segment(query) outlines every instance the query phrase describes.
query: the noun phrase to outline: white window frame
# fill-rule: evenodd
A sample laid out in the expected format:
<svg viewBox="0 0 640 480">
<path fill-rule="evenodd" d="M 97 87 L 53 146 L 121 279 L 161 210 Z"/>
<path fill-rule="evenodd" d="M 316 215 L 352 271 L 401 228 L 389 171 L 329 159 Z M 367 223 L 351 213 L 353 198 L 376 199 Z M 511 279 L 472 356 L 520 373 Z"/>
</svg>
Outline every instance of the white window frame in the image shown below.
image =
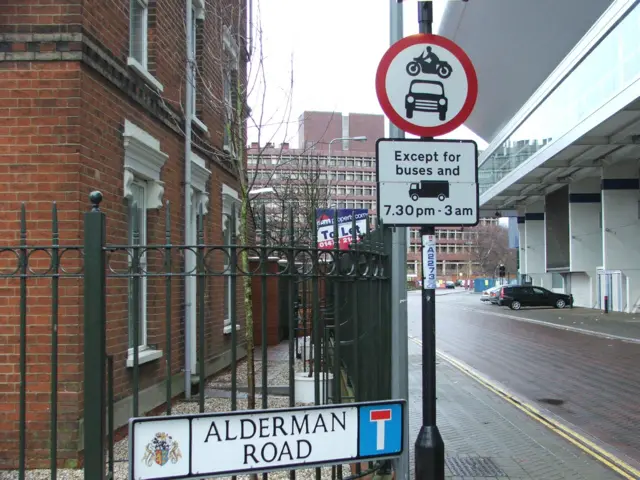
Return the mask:
<svg viewBox="0 0 640 480">
<path fill-rule="evenodd" d="M 129 209 L 131 209 L 135 200 L 132 187 L 137 186 L 142 192 L 142 197 L 140 202 L 136 207 L 140 209 L 141 217 L 138 227 L 138 235 L 139 233 L 138 245 L 143 246 L 147 244 L 147 215 L 146 208 L 147 186 L 146 180 L 135 178 L 129 186 L 132 192 L 129 198 Z M 147 350 L 147 296 L 148 288 L 147 277 L 143 275 L 140 280 L 139 292 L 140 296 L 140 335 L 142 339 L 138 345 L 139 353 Z M 139 251 L 140 272 L 146 271 L 146 264 L 147 256 L 143 249 Z M 129 210 L 128 221 L 128 235 L 132 234 L 132 230 L 134 224 L 133 219 L 130 215 L 132 210 Z M 128 357 L 131 356 L 131 366 L 133 366 L 133 347 L 128 346 Z M 129 269 L 131 267 L 133 256 L 129 254 L 128 259 Z M 128 343 L 130 343 L 133 332 L 129 329 L 128 334 Z M 133 245 L 133 240 L 131 236 L 128 240 L 128 245 Z M 131 324 L 129 315 L 128 322 L 128 328 L 130 328 Z"/>
<path fill-rule="evenodd" d="M 208 212 L 209 196 L 207 186 L 210 180 L 211 175 L 211 171 L 207 169 L 205 160 L 192 151 L 191 154 L 192 189 L 192 219 L 191 226 L 194 231 L 193 238 L 196 239 L 197 231 L 197 216 L 200 212 L 205 216 Z"/>
<path fill-rule="evenodd" d="M 161 151 L 159 141 L 141 128 L 125 119 L 123 138 L 125 155 L 124 160 L 124 190 L 123 195 L 128 201 L 133 198 L 132 185 L 144 185 L 144 202 L 143 223 L 140 230 L 144 229 L 144 240 L 146 244 L 146 210 L 162 208 L 163 204 L 164 184 L 160 179 L 162 168 L 169 156 Z M 146 307 L 147 301 L 146 278 L 141 283 L 141 293 L 144 297 L 143 301 L 144 337 L 144 345 L 139 346 L 138 353 L 138 361 L 139 365 L 161 358 L 163 354 L 162 350 L 154 349 L 147 345 L 147 336 L 148 328 Z M 129 368 L 133 367 L 133 348 L 128 348 L 126 366 Z M 141 244 L 143 239 L 141 234 Z"/>
<path fill-rule="evenodd" d="M 223 234 L 226 217 L 231 217 L 233 207 L 235 206 L 236 212 L 236 223 L 235 228 L 236 236 L 239 232 L 240 222 L 240 213 L 241 203 L 239 195 L 237 191 L 223 183 L 222 188 L 223 205 L 222 214 L 222 218 Z M 229 316 L 227 316 L 227 312 L 223 312 L 225 317 L 224 320 L 223 334 L 228 335 L 232 332 L 230 314 L 232 306 L 231 303 L 231 276 L 224 276 L 228 286 L 227 294 L 228 296 L 226 300 L 229 307 Z M 236 330 L 240 328 L 240 324 L 236 324 Z"/>
<path fill-rule="evenodd" d="M 163 92 L 163 86 L 148 70 L 148 17 L 149 13 L 148 6 L 148 0 L 130 0 L 129 43 L 129 53 L 126 64 L 130 67 L 145 80 L 145 82 L 159 92 Z M 140 38 L 143 42 L 143 55 L 142 62 L 132 56 L 133 48 L 133 7 L 134 3 L 142 7 L 144 12 L 142 22 L 142 32 L 140 32 Z"/>
</svg>

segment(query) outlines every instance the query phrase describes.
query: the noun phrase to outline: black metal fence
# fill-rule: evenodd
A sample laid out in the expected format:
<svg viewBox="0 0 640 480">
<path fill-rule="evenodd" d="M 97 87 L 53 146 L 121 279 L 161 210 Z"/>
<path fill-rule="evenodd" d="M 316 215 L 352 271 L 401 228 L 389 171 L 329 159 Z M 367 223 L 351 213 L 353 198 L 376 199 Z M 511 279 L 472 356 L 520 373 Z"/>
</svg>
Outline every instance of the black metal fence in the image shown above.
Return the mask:
<svg viewBox="0 0 640 480">
<path fill-rule="evenodd" d="M 108 233 L 106 214 L 100 211 L 101 193 L 91 194 L 92 210 L 84 215 L 83 242 L 66 246 L 61 240 L 57 208 L 53 205 L 49 240 L 43 240 L 41 221 L 37 241 L 29 242 L 27 209 L 21 208 L 18 244 L 0 247 L 0 273 L 6 353 L 0 353 L 0 364 L 8 365 L 2 404 L 7 424 L 0 448 L 0 468 L 17 470 L 20 480 L 32 468 L 47 468 L 51 479 L 59 478 L 59 468 L 83 468 L 86 479 L 125 478 L 116 467 L 128 459 L 117 457 L 113 446 L 126 435 L 126 421 L 132 416 L 171 414 L 185 408 L 204 413 L 210 408 L 211 380 L 221 373 L 228 376 L 228 410 L 238 410 L 240 394 L 256 389 L 256 407 L 267 409 L 276 394 L 290 406 L 296 406 L 296 374 L 314 378 L 313 404 L 390 399 L 390 242 L 382 228 L 368 232 L 346 250 L 320 250 L 315 246 L 295 244 L 294 214 L 289 211 L 289 238 L 285 245 L 239 244 L 234 233 L 227 244 L 208 242 L 206 236 L 216 234 L 200 214 L 195 245 L 173 243 L 180 234 L 172 231 L 170 209 L 166 206 L 164 226 L 153 230 L 165 232 L 161 242 L 148 241 L 134 204 L 127 241 L 119 245 L 106 242 L 119 232 Z M 283 364 L 288 383 L 275 392 L 270 390 L 272 370 L 280 367 L 269 358 L 268 342 L 286 342 Z M 185 380 L 189 338 L 195 338 L 197 367 L 190 382 Z M 195 278 L 194 306 L 184 294 L 187 278 Z M 196 312 L 195 332 L 190 332 L 185 317 L 189 307 Z M 254 375 L 248 359 L 254 339 L 257 344 Z M 342 469 L 336 466 L 333 478 L 343 478 Z M 230 225 L 236 226 L 236 212 L 231 213 Z M 266 229 L 264 211 L 261 229 Z M 220 332 L 227 327 L 228 337 Z"/>
</svg>

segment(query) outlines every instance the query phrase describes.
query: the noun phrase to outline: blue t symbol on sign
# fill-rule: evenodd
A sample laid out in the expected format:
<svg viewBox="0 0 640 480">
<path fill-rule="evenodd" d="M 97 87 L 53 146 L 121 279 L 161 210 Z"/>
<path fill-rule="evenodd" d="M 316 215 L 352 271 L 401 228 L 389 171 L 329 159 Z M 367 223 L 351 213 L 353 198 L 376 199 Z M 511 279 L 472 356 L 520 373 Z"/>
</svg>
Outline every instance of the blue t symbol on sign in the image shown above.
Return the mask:
<svg viewBox="0 0 640 480">
<path fill-rule="evenodd" d="M 360 408 L 359 417 L 359 442 L 360 456 L 363 457 L 387 456 L 395 454 L 399 454 L 402 450 L 402 406 L 398 404 L 383 405 L 365 406 Z"/>
</svg>

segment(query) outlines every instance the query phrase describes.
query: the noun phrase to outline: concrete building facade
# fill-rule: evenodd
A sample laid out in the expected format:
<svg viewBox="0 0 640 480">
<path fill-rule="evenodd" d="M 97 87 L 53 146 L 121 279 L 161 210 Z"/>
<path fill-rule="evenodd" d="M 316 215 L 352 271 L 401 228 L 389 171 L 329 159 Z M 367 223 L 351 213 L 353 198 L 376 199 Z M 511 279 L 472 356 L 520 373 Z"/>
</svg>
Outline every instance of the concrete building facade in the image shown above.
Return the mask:
<svg viewBox="0 0 640 480">
<path fill-rule="evenodd" d="M 544 287 L 573 294 L 577 306 L 636 313 L 640 308 L 640 249 L 636 241 L 640 228 L 640 50 L 636 35 L 640 26 L 640 5 L 634 0 L 577 0 L 528 2 L 524 0 L 497 0 L 490 5 L 448 4 L 439 33 L 452 39 L 468 52 L 478 71 L 480 98 L 466 125 L 490 143 L 480 159 L 481 208 L 518 219 L 520 271 L 524 278 Z M 539 15 L 546 26 L 544 32 L 536 27 Z M 514 18 L 527 18 L 528 22 L 509 22 Z M 494 101 L 499 91 L 501 102 Z"/>
</svg>

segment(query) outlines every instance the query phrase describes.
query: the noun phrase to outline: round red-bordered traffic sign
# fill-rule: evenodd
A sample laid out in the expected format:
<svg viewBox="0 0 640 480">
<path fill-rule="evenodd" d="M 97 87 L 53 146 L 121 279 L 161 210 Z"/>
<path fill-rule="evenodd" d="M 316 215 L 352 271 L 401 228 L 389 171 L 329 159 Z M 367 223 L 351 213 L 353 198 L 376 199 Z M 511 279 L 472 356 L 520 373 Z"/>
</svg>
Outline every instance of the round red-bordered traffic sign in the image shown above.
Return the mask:
<svg viewBox="0 0 640 480">
<path fill-rule="evenodd" d="M 431 34 L 416 34 L 402 39 L 391 46 L 383 56 L 379 64 L 376 75 L 376 93 L 383 112 L 395 126 L 408 133 L 426 137 L 435 137 L 449 133 L 463 124 L 472 112 L 477 99 L 478 89 L 478 82 L 475 69 L 469 57 L 457 44 L 444 37 Z M 440 89 L 448 110 L 451 103 L 456 105 L 455 112 L 452 118 L 443 118 L 448 112 L 415 110 L 418 118 L 414 119 L 414 113 L 407 106 L 415 83 L 426 85 Z M 440 53 L 440 61 L 449 64 L 448 75 L 443 76 L 433 72 L 426 72 L 418 67 L 418 73 L 409 74 L 409 65 L 404 61 L 414 58 L 419 50 L 416 46 L 422 46 L 423 51 L 429 46 L 435 46 Z M 453 84 L 452 90 L 447 90 L 447 83 Z M 453 69 L 455 81 L 451 82 Z M 397 61 L 401 56 L 405 57 L 403 61 Z M 461 88 L 462 83 L 466 83 L 466 88 Z M 453 98 L 454 102 L 449 101 L 449 97 Z M 400 104 L 406 105 L 403 109 Z M 442 56 L 443 51 L 448 52 Z M 401 102 L 401 97 L 406 98 Z"/>
</svg>

